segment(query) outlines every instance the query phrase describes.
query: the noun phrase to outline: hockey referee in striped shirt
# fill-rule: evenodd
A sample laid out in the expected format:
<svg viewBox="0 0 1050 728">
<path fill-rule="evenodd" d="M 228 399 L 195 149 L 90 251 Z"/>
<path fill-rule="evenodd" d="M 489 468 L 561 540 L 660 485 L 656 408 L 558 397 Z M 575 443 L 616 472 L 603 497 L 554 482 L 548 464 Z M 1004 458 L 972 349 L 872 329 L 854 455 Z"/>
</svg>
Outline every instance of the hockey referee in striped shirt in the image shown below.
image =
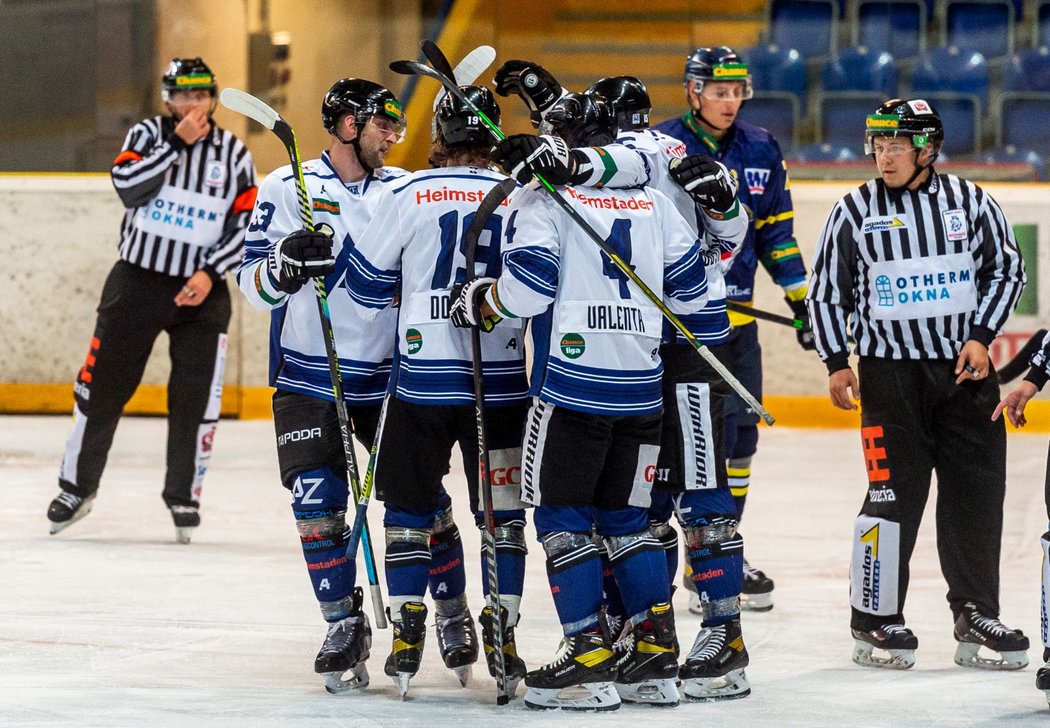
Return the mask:
<svg viewBox="0 0 1050 728">
<path fill-rule="evenodd" d="M 995 200 L 973 183 L 933 169 L 945 135 L 940 117 L 926 100 L 888 100 L 866 119 L 865 152 L 873 157 L 880 176 L 846 195 L 831 210 L 815 257 L 807 299 L 819 354 L 828 367 L 830 398 L 839 409 L 856 410 L 853 398 L 863 402 L 861 434 L 868 479 L 868 491 L 854 527 L 850 592 L 854 661 L 865 666 L 905 668 L 912 666 L 918 638 L 905 626 L 903 611 L 909 578 L 909 563 L 934 471 L 937 475 L 937 542 L 959 649 L 954 660 L 960 665 L 1013 670 L 1027 664 L 1027 638 L 999 623 L 999 562 L 1005 480 L 1006 437 L 1003 423 L 990 421 L 1000 393 L 987 350 L 1018 301 L 1025 282 L 1024 266 L 1011 228 Z M 848 363 L 847 334 L 855 339 L 859 380 Z M 996 660 L 978 657 L 978 643 L 997 651 Z"/>
<path fill-rule="evenodd" d="M 115 188 L 126 209 L 119 237 L 119 259 L 104 284 L 88 355 L 75 381 L 74 421 L 59 473 L 60 492 L 47 509 L 52 534 L 58 532 L 90 512 L 118 422 L 125 406 L 138 386 L 153 345 L 163 330 L 170 338 L 171 371 L 168 384 L 169 421 L 166 476 L 162 496 L 173 517 L 178 542 L 187 543 L 200 521 L 198 512 L 202 483 L 211 453 L 220 404 L 231 303 L 223 274 L 241 264 L 245 231 L 256 197 L 255 174 L 251 155 L 239 139 L 212 121 L 217 89 L 214 74 L 199 57 L 171 61 L 162 79 L 162 94 L 168 114 L 145 119 L 131 128 L 110 172 Z"/>
</svg>

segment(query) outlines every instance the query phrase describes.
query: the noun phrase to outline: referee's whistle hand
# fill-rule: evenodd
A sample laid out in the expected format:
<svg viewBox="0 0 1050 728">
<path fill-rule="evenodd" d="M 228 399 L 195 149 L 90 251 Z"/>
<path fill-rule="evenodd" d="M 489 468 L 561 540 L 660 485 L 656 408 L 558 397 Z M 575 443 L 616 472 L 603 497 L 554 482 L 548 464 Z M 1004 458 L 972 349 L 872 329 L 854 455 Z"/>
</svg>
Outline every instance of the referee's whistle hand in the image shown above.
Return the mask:
<svg viewBox="0 0 1050 728">
<path fill-rule="evenodd" d="M 860 390 L 857 378 L 850 367 L 833 372 L 829 377 L 829 392 L 832 403 L 837 407 L 844 410 L 857 410 L 858 406 L 854 403 L 860 401 Z"/>
</svg>

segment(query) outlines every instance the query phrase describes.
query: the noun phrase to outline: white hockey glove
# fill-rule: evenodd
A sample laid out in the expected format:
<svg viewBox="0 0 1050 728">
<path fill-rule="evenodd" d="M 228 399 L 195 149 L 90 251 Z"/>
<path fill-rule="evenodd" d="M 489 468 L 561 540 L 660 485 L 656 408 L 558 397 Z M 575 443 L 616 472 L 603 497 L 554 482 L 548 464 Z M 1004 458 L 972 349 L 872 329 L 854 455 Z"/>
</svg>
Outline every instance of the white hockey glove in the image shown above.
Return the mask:
<svg viewBox="0 0 1050 728">
<path fill-rule="evenodd" d="M 450 302 L 449 316 L 451 324 L 458 328 L 469 328 L 476 327 L 486 332 L 490 332 L 501 319 L 497 316 L 483 318 L 481 314 L 481 306 L 484 300 L 484 295 L 496 280 L 495 278 L 481 276 L 472 279 L 463 284 L 457 284 L 453 289 L 450 295 Z"/>
<path fill-rule="evenodd" d="M 713 211 L 722 212 L 730 210 L 735 202 L 737 190 L 737 181 L 722 163 L 702 155 L 691 155 L 684 158 L 672 160 L 669 165 L 669 171 L 674 181 L 693 197 L 700 206 Z"/>
<path fill-rule="evenodd" d="M 507 173 L 523 185 L 528 183 L 534 175 L 542 176 L 546 181 L 555 186 L 570 184 L 579 164 L 563 139 L 551 135 L 536 136 L 525 134 L 517 134 L 506 138 L 495 146 L 490 153 L 490 159 L 502 166 Z"/>
<path fill-rule="evenodd" d="M 290 294 L 298 292 L 309 279 L 330 274 L 335 270 L 335 261 L 332 251 L 334 230 L 326 224 L 321 224 L 312 231 L 305 229 L 298 230 L 279 240 L 272 249 L 268 257 L 269 270 L 279 289 Z"/>
</svg>

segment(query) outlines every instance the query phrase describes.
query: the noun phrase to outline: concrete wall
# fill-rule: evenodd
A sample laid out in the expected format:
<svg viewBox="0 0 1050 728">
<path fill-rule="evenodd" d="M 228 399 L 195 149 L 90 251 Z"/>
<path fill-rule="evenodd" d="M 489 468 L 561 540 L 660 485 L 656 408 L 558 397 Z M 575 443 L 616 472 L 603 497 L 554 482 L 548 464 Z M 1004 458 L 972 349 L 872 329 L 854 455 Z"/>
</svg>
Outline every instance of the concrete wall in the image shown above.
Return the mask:
<svg viewBox="0 0 1050 728">
<path fill-rule="evenodd" d="M 106 175 L 16 176 L 0 176 L 0 260 L 4 261 L 0 282 L 0 410 L 62 410 L 71 406 L 71 383 L 86 353 L 102 283 L 116 258 L 116 242 L 122 209 Z M 246 305 L 235 289 L 226 387 L 233 394 L 224 401 L 224 412 L 242 412 L 241 393 L 266 386 L 268 317 Z M 792 330 L 772 324 L 761 324 L 761 339 L 765 355 L 765 395 L 823 398 L 826 390 L 826 373 L 816 356 L 798 349 Z M 808 265 L 829 209 L 836 200 L 853 187 L 852 183 L 795 183 L 796 233 Z M 1050 210 L 1046 205 L 1050 185 L 989 184 L 984 186 L 1001 204 L 1013 224 L 1036 224 L 1039 244 L 1044 247 L 1050 239 Z M 1050 323 L 1050 291 L 1038 285 L 1037 315 L 1015 316 L 1009 322 L 1008 335 L 998 340 L 992 354 L 1001 362 L 1013 355 L 1017 340 Z M 147 367 L 144 383 L 161 389 L 168 375 L 167 342 L 162 336 Z M 756 300 L 757 307 L 784 314 L 788 313 L 778 288 L 760 271 Z M 1049 280 L 1045 254 L 1027 258 L 1030 279 Z M 38 401 L 47 406 L 28 407 L 25 403 Z"/>
</svg>

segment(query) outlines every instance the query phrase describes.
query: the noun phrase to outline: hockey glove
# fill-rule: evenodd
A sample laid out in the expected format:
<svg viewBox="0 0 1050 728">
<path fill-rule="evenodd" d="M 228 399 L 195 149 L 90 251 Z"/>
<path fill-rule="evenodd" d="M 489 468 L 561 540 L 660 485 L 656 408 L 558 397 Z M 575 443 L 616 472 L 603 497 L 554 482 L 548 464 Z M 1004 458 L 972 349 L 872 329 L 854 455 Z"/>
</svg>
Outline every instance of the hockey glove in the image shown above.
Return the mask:
<svg viewBox="0 0 1050 728">
<path fill-rule="evenodd" d="M 571 151 L 562 139 L 547 135 L 537 137 L 526 134 L 513 135 L 498 143 L 490 153 L 490 158 L 502 166 L 507 173 L 522 184 L 527 184 L 534 175 L 540 175 L 551 184 L 556 186 L 565 185 L 571 181 L 578 164 Z"/>
<path fill-rule="evenodd" d="M 270 272 L 276 281 L 279 289 L 290 294 L 298 292 L 309 279 L 330 274 L 335 270 L 335 261 L 332 251 L 334 230 L 329 226 L 322 224 L 312 231 L 305 229 L 298 230 L 279 240 L 271 250 L 268 261 Z"/>
<path fill-rule="evenodd" d="M 450 323 L 457 328 L 466 328 L 477 327 L 486 332 L 490 332 L 501 319 L 497 316 L 483 318 L 481 314 L 481 307 L 484 300 L 484 295 L 497 279 L 483 276 L 474 278 L 463 284 L 457 284 L 453 287 L 450 297 L 451 302 L 449 312 Z"/>
<path fill-rule="evenodd" d="M 793 301 L 786 297 L 785 300 L 792 310 L 795 319 L 801 322 L 801 327 L 796 329 L 796 336 L 799 344 L 803 350 L 812 351 L 816 349 L 815 339 L 807 306 L 804 300 Z"/>
<path fill-rule="evenodd" d="M 538 127 L 544 115 L 564 93 L 561 84 L 546 70 L 538 64 L 523 60 L 508 60 L 497 70 L 493 81 L 496 93 L 502 96 L 517 95 L 523 99 L 530 109 L 530 118 L 534 127 Z"/>
<path fill-rule="evenodd" d="M 701 155 L 691 155 L 679 160 L 672 160 L 668 169 L 675 182 L 688 192 L 701 207 L 712 211 L 723 212 L 729 210 L 733 205 L 736 197 L 737 183 L 735 179 L 723 164 L 709 157 Z"/>
</svg>

